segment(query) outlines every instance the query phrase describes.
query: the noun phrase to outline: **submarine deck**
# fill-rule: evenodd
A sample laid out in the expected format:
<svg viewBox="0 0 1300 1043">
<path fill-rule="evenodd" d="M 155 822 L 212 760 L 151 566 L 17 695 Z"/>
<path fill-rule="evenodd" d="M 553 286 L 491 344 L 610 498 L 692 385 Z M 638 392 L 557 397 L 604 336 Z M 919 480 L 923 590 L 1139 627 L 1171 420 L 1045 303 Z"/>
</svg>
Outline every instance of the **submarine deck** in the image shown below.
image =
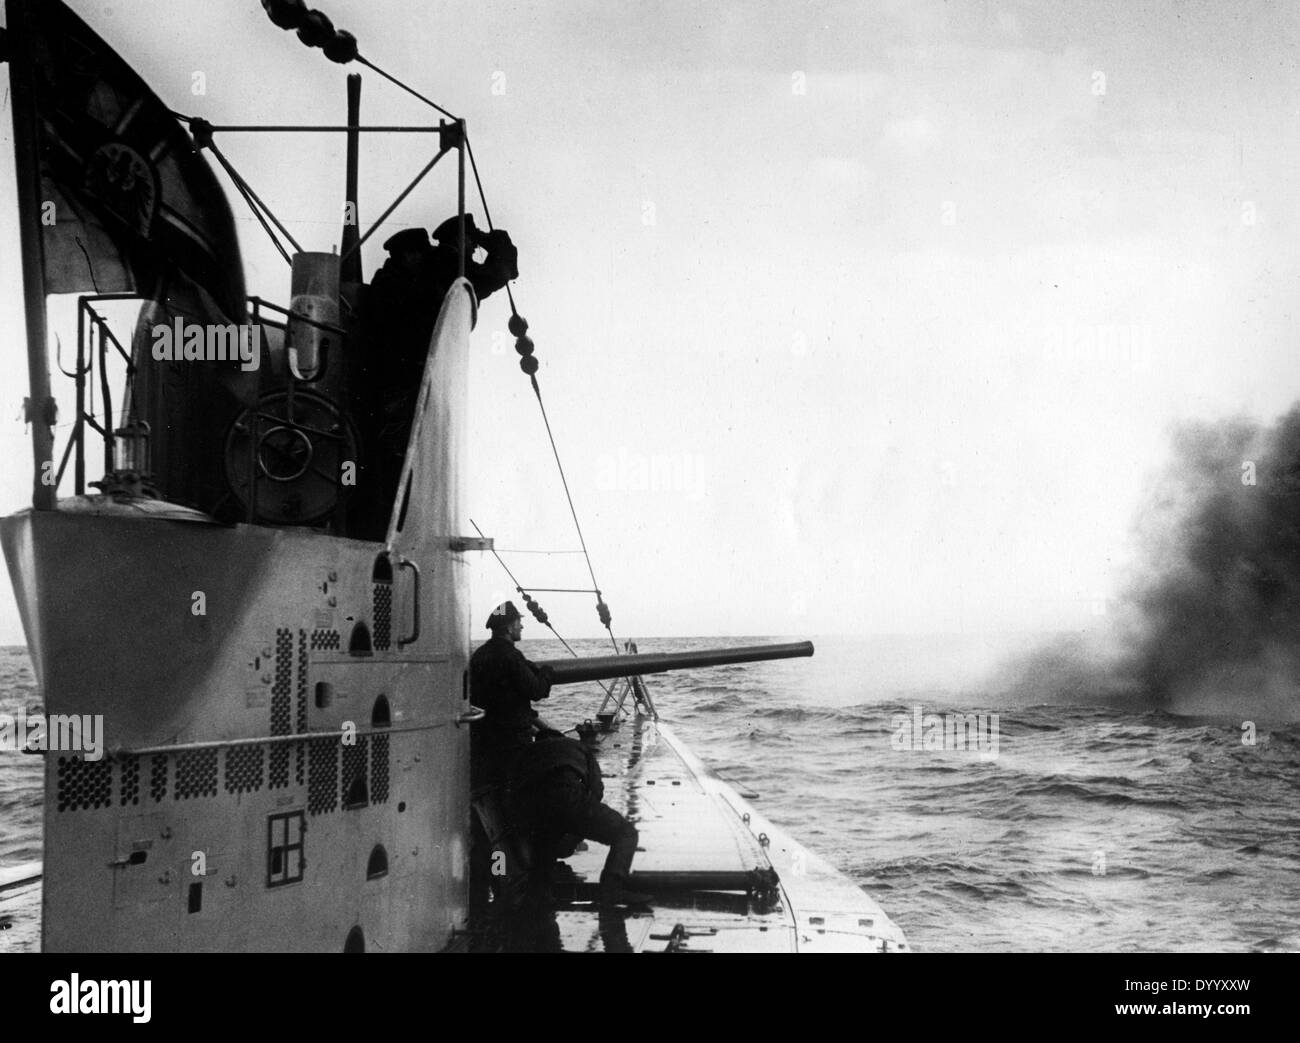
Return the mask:
<svg viewBox="0 0 1300 1043">
<path fill-rule="evenodd" d="M 553 884 L 556 907 L 515 914 L 471 935 L 467 947 L 510 951 L 647 952 L 908 952 L 906 938 L 875 901 L 838 871 L 758 813 L 730 785 L 700 763 L 665 724 L 640 715 L 599 736 L 606 803 L 630 817 L 641 835 L 630 886 L 652 896 L 648 905 L 603 909 L 598 902 L 598 882 L 607 849 L 594 843 L 562 862 Z"/>
</svg>

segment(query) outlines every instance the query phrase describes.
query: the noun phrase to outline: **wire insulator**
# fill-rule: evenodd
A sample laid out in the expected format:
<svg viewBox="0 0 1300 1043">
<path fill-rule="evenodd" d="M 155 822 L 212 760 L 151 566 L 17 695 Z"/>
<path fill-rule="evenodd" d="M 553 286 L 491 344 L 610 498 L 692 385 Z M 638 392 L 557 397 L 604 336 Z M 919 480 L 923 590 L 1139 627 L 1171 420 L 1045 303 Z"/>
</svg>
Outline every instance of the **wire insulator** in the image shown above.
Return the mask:
<svg viewBox="0 0 1300 1043">
<path fill-rule="evenodd" d="M 262 0 L 262 4 L 273 24 L 285 30 L 296 29 L 301 26 L 308 13 L 304 0 Z"/>
<path fill-rule="evenodd" d="M 534 342 L 528 336 L 518 336 L 515 347 L 518 354 L 525 357 L 533 355 L 535 350 Z"/>
<path fill-rule="evenodd" d="M 306 15 L 297 32 L 298 37 L 303 44 L 310 47 L 322 47 L 333 38 L 335 31 L 331 20 L 323 13 L 317 10 L 311 10 Z"/>
<path fill-rule="evenodd" d="M 195 151 L 211 147 L 213 142 L 213 125 L 207 121 L 196 117 L 189 120 L 189 130 L 194 141 Z"/>
<path fill-rule="evenodd" d="M 547 613 L 541 607 L 538 602 L 529 595 L 525 594 L 524 598 L 526 606 L 530 612 L 539 623 L 545 626 L 549 626 L 549 618 Z"/>
<path fill-rule="evenodd" d="M 534 355 L 528 355 L 520 358 L 520 367 L 523 372 L 530 376 L 535 375 L 539 367 L 539 363 L 537 359 Z"/>
<path fill-rule="evenodd" d="M 517 313 L 513 313 L 508 322 L 508 328 L 510 333 L 517 337 L 521 337 L 527 332 L 528 326 L 527 320 Z"/>
<path fill-rule="evenodd" d="M 323 45 L 324 54 L 330 60 L 340 64 L 347 64 L 356 58 L 358 53 L 358 45 L 355 37 L 351 32 L 340 30 L 335 32 L 332 38 Z"/>
<path fill-rule="evenodd" d="M 605 602 L 598 595 L 597 609 L 598 615 L 602 623 L 606 628 L 610 628 L 612 617 L 610 610 Z"/>
</svg>

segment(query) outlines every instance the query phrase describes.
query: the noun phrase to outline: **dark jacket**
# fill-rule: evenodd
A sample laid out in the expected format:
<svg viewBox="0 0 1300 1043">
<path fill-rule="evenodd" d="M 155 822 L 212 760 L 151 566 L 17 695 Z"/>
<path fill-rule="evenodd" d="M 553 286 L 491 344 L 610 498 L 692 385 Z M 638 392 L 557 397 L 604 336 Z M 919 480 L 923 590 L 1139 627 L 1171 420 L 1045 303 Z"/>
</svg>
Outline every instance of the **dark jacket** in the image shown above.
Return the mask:
<svg viewBox="0 0 1300 1043">
<path fill-rule="evenodd" d="M 578 740 L 552 734 L 538 739 L 522 753 L 512 773 L 512 783 L 518 789 L 533 791 L 548 788 L 557 772 L 571 772 L 580 777 L 589 795 L 597 801 L 602 800 L 604 791 L 600 765 L 593 752 Z"/>
<path fill-rule="evenodd" d="M 453 249 L 430 249 L 416 265 L 408 266 L 403 255 L 390 257 L 375 275 L 364 300 L 368 334 L 375 360 L 372 382 L 386 398 L 412 396 L 418 392 L 433 329 L 443 300 L 459 273 L 459 254 Z M 489 252 L 483 263 L 468 260 L 465 274 L 480 301 L 501 288 L 518 275 L 517 251 L 504 232 L 498 231 L 484 237 Z"/>
<path fill-rule="evenodd" d="M 538 716 L 530 703 L 549 697 L 550 683 L 542 678 L 538 669 L 504 636 L 494 636 L 472 654 L 470 661 L 471 702 L 486 712 L 485 718 L 473 725 L 475 758 L 494 757 L 527 747 L 532 742 L 532 723 Z"/>
</svg>

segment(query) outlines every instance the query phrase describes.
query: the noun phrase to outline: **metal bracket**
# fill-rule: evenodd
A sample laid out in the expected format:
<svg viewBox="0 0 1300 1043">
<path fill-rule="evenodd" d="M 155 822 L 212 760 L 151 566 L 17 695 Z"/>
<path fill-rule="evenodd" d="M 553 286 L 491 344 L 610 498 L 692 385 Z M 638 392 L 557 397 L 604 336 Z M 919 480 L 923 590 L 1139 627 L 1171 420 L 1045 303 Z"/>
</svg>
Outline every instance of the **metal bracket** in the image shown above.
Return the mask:
<svg viewBox="0 0 1300 1043">
<path fill-rule="evenodd" d="M 459 121 L 450 122 L 442 121 L 438 128 L 440 150 L 445 151 L 461 148 L 464 142 L 463 123 Z"/>
<path fill-rule="evenodd" d="M 482 719 L 486 716 L 486 711 L 478 707 L 471 704 L 468 710 L 460 714 L 456 717 L 455 722 L 458 728 L 462 724 L 471 724 Z"/>
<path fill-rule="evenodd" d="M 450 550 L 455 553 L 462 553 L 470 551 L 489 551 L 494 550 L 494 538 L 457 536 L 450 539 Z"/>
</svg>

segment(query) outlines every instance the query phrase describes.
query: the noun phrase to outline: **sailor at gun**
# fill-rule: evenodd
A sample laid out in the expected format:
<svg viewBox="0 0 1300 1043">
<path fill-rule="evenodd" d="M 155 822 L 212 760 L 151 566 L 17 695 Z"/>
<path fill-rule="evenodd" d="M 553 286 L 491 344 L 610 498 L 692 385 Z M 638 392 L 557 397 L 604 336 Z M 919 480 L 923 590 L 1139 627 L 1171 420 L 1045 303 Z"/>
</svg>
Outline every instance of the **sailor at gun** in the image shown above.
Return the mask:
<svg viewBox="0 0 1300 1043">
<path fill-rule="evenodd" d="M 505 782 L 513 766 L 532 743 L 540 717 L 531 704 L 550 695 L 550 673 L 532 665 L 515 646 L 522 636 L 523 620 L 513 603 L 508 600 L 494 608 L 486 623 L 493 636 L 475 651 L 470 659 L 469 670 L 472 699 L 486 713 L 471 732 L 471 787 L 476 813 L 472 820 L 471 861 L 471 906 L 483 908 L 492 876 L 493 843 L 500 843 L 505 831 Z M 509 873 L 524 866 L 505 866 Z"/>
<path fill-rule="evenodd" d="M 476 724 L 471 739 L 471 783 L 474 790 L 499 787 L 520 754 L 532 743 L 540 717 L 531 704 L 547 698 L 551 690 L 550 670 L 537 667 L 526 659 L 516 646 L 522 635 L 523 619 L 512 602 L 507 601 L 493 609 L 486 623 L 493 637 L 474 652 L 470 660 L 470 685 L 474 703 L 485 711 L 486 716 Z"/>
</svg>

